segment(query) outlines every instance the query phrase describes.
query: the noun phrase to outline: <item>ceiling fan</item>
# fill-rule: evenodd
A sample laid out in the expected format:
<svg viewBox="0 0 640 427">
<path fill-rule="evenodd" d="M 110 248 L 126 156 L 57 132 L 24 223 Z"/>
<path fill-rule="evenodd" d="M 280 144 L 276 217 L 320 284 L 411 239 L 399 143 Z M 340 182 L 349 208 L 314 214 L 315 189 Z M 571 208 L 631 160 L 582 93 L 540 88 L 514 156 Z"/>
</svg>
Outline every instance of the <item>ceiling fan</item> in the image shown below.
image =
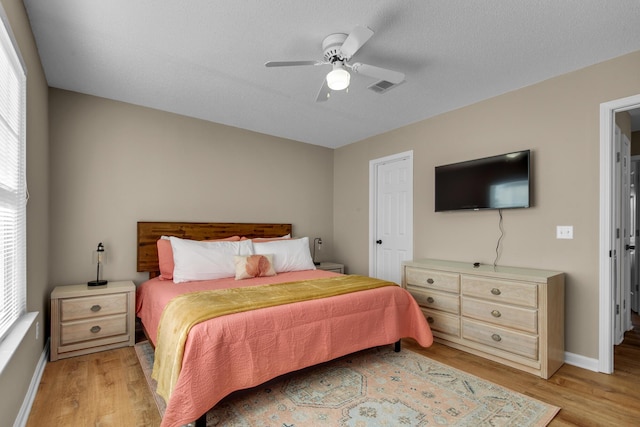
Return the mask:
<svg viewBox="0 0 640 427">
<path fill-rule="evenodd" d="M 265 63 L 265 67 L 277 67 L 319 65 L 331 65 L 332 69 L 325 78 L 316 98 L 317 102 L 326 101 L 330 96 L 332 90 L 343 90 L 349 87 L 350 79 L 349 69 L 354 73 L 360 74 L 393 84 L 399 84 L 405 80 L 405 74 L 400 72 L 356 62 L 352 64 L 349 61 L 368 40 L 373 36 L 374 32 L 367 27 L 357 26 L 350 34 L 338 33 L 331 34 L 324 38 L 322 45 L 324 56 L 324 61 L 311 60 L 295 61 L 270 61 Z"/>
</svg>

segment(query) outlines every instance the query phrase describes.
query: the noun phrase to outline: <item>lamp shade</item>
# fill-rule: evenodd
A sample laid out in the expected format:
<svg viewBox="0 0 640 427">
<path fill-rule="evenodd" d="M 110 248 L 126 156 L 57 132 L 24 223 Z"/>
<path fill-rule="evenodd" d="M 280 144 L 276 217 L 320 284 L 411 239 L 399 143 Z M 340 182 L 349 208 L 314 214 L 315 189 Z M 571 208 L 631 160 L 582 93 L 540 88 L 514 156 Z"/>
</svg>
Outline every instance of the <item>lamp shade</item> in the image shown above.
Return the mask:
<svg viewBox="0 0 640 427">
<path fill-rule="evenodd" d="M 333 70 L 327 74 L 326 78 L 328 87 L 332 90 L 342 90 L 346 89 L 349 85 L 350 81 L 350 75 L 348 71 L 343 68 L 341 64 L 335 64 Z"/>
</svg>

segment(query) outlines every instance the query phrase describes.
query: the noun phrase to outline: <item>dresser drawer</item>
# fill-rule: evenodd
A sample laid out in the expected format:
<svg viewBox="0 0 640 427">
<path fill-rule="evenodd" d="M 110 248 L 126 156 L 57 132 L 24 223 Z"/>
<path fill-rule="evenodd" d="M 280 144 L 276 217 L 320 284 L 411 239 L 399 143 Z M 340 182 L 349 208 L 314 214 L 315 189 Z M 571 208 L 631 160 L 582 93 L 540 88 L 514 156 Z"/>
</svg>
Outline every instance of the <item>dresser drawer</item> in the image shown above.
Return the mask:
<svg viewBox="0 0 640 427">
<path fill-rule="evenodd" d="M 440 332 L 457 337 L 460 337 L 460 317 L 438 311 L 423 309 L 422 310 L 429 325 L 432 330 Z"/>
<path fill-rule="evenodd" d="M 458 274 L 408 267 L 405 268 L 407 288 L 411 285 L 416 286 L 456 293 L 458 293 L 460 289 L 460 283 Z"/>
<path fill-rule="evenodd" d="M 485 301 L 467 297 L 462 297 L 461 311 L 463 316 L 469 317 L 487 322 L 509 328 L 513 328 L 528 332 L 535 334 L 538 332 L 538 315 L 537 310 L 515 306 L 504 305 L 489 301 Z"/>
<path fill-rule="evenodd" d="M 66 321 L 96 317 L 100 317 L 113 314 L 127 313 L 127 294 L 121 293 L 122 294 L 102 295 L 64 299 L 60 301 L 60 321 Z"/>
<path fill-rule="evenodd" d="M 463 318 L 462 321 L 462 334 L 464 339 L 482 344 L 514 354 L 526 357 L 533 360 L 538 360 L 538 338 L 537 336 L 506 329 L 491 325 Z"/>
<path fill-rule="evenodd" d="M 500 302 L 507 304 L 513 304 L 536 308 L 537 306 L 537 284 L 494 279 L 476 276 L 461 275 L 461 291 L 463 295 L 470 296 Z"/>
<path fill-rule="evenodd" d="M 418 304 L 422 307 L 440 310 L 455 314 L 460 314 L 460 309 L 459 296 L 433 290 L 414 287 L 409 287 L 408 285 L 407 289 L 412 295 Z"/>
<path fill-rule="evenodd" d="M 92 340 L 117 335 L 124 335 L 125 340 L 129 338 L 127 334 L 127 313 L 115 315 L 100 318 L 62 323 L 60 327 L 60 345 L 67 345 L 79 342 Z"/>
</svg>

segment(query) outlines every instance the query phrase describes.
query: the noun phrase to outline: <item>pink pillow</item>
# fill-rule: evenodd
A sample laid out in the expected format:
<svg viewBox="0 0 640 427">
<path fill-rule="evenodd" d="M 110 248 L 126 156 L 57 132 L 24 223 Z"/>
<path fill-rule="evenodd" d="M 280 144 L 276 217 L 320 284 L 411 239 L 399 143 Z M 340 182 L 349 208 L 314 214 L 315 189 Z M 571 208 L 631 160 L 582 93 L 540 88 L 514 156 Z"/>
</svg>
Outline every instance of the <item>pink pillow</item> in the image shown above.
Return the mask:
<svg viewBox="0 0 640 427">
<path fill-rule="evenodd" d="M 172 280 L 173 278 L 174 264 L 173 253 L 170 240 L 162 238 L 157 241 L 158 260 L 161 280 Z M 240 236 L 233 236 L 228 238 L 209 240 L 205 241 L 240 241 Z"/>
</svg>

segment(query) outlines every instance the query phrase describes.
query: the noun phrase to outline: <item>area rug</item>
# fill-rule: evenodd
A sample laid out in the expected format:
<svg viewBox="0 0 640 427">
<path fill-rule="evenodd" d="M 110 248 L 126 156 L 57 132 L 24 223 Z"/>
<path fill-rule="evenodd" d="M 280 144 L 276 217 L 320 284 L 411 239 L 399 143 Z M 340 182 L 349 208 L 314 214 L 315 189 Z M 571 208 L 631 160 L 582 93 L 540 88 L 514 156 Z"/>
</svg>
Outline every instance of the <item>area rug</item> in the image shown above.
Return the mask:
<svg viewBox="0 0 640 427">
<path fill-rule="evenodd" d="M 363 351 L 320 365 L 285 375 L 255 388 L 234 393 L 223 400 L 207 413 L 207 426 L 244 427 L 291 427 L 314 426 L 374 427 L 383 426 L 546 426 L 560 409 L 437 362 L 409 350 L 394 352 L 391 345 Z M 155 382 L 151 377 L 153 362 L 153 350 L 148 341 L 136 344 L 135 349 L 161 415 L 165 412 L 165 402 L 155 392 Z"/>
</svg>

